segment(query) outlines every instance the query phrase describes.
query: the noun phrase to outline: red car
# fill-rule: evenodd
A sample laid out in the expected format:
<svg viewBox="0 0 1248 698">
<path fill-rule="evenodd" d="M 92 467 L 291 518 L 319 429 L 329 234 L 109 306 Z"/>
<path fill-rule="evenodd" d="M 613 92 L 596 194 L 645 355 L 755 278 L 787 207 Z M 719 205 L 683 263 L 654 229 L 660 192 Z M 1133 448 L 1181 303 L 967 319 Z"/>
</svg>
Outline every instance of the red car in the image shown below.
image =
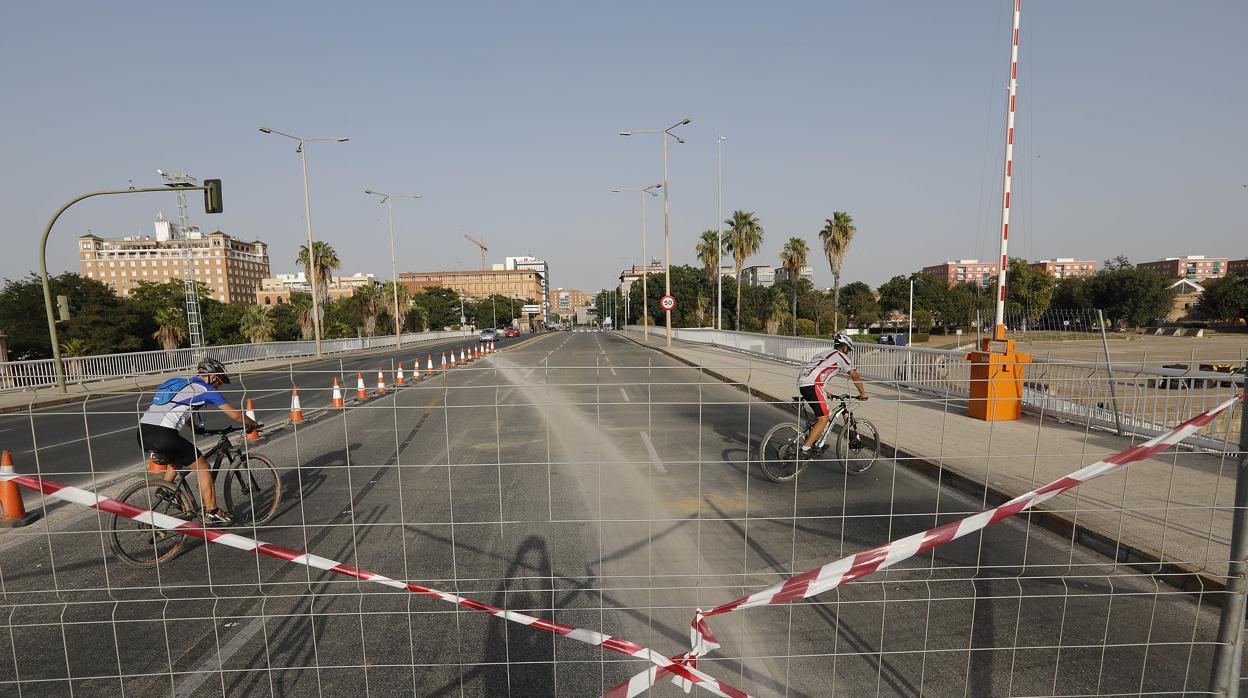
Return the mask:
<svg viewBox="0 0 1248 698">
<path fill-rule="evenodd" d="M 507 328 L 504 332 L 504 336 L 510 338 L 519 336 L 520 333 L 518 329 L 514 328 Z"/>
</svg>

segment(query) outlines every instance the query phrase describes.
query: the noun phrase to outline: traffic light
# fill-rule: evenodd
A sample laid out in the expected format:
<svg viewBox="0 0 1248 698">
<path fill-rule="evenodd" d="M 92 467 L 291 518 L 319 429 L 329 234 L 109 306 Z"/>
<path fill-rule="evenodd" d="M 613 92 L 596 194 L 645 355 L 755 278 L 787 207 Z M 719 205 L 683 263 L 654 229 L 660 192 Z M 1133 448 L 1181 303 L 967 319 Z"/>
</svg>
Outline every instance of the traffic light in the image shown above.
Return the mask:
<svg viewBox="0 0 1248 698">
<path fill-rule="evenodd" d="M 206 214 L 215 214 L 223 212 L 222 184 L 220 179 L 207 179 L 203 181 L 205 186 L 204 195 L 204 206 Z"/>
<path fill-rule="evenodd" d="M 65 295 L 58 295 L 56 299 L 57 301 L 58 318 L 60 322 L 68 322 L 70 319 L 70 311 L 68 297 Z"/>
</svg>

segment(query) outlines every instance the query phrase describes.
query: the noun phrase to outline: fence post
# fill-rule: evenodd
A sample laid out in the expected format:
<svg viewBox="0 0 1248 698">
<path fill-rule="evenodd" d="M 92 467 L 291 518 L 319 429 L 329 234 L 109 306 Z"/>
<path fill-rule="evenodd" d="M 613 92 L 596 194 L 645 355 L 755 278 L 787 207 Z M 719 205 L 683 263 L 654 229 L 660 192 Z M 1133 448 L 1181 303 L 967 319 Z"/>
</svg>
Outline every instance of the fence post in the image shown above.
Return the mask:
<svg viewBox="0 0 1248 698">
<path fill-rule="evenodd" d="M 1118 401 L 1116 387 L 1112 370 L 1112 366 L 1102 310 L 1097 308 L 1098 324 L 1101 333 L 1106 363 L 1106 370 L 1114 413 L 1114 419 L 1118 436 L 1123 436 L 1123 431 L 1121 421 L 1121 414 Z"/>
<path fill-rule="evenodd" d="M 1246 597 L 1248 593 L 1248 476 L 1248 402 L 1240 401 L 1240 430 L 1238 443 L 1239 453 L 1232 516 L 1232 528 L 1227 577 L 1227 599 L 1221 610 L 1211 674 L 1211 688 L 1215 695 L 1233 698 L 1238 697 L 1243 651 L 1242 647 Z"/>
</svg>

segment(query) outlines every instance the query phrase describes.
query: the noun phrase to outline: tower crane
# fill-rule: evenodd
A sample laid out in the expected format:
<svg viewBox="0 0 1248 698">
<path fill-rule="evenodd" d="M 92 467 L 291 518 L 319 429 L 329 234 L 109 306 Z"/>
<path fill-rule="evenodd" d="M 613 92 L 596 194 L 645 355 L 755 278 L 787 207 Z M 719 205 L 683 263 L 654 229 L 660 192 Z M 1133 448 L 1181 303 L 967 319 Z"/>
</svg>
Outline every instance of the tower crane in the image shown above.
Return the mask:
<svg viewBox="0 0 1248 698">
<path fill-rule="evenodd" d="M 488 248 L 483 241 L 477 239 L 467 234 L 464 234 L 464 238 L 475 245 L 480 248 L 481 260 L 481 267 L 482 271 L 487 270 L 486 265 L 486 255 Z"/>
</svg>

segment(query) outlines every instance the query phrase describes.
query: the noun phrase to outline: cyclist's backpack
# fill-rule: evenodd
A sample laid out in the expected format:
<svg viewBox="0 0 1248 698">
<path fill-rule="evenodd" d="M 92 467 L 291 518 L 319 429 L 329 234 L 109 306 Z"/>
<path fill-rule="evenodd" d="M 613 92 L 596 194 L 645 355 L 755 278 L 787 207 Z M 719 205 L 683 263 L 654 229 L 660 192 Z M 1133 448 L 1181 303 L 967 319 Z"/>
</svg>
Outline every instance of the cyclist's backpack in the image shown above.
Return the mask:
<svg viewBox="0 0 1248 698">
<path fill-rule="evenodd" d="M 186 378 L 172 378 L 165 381 L 157 387 L 152 401 L 152 405 L 165 405 L 173 402 L 178 393 L 190 383 L 190 380 Z"/>
</svg>

